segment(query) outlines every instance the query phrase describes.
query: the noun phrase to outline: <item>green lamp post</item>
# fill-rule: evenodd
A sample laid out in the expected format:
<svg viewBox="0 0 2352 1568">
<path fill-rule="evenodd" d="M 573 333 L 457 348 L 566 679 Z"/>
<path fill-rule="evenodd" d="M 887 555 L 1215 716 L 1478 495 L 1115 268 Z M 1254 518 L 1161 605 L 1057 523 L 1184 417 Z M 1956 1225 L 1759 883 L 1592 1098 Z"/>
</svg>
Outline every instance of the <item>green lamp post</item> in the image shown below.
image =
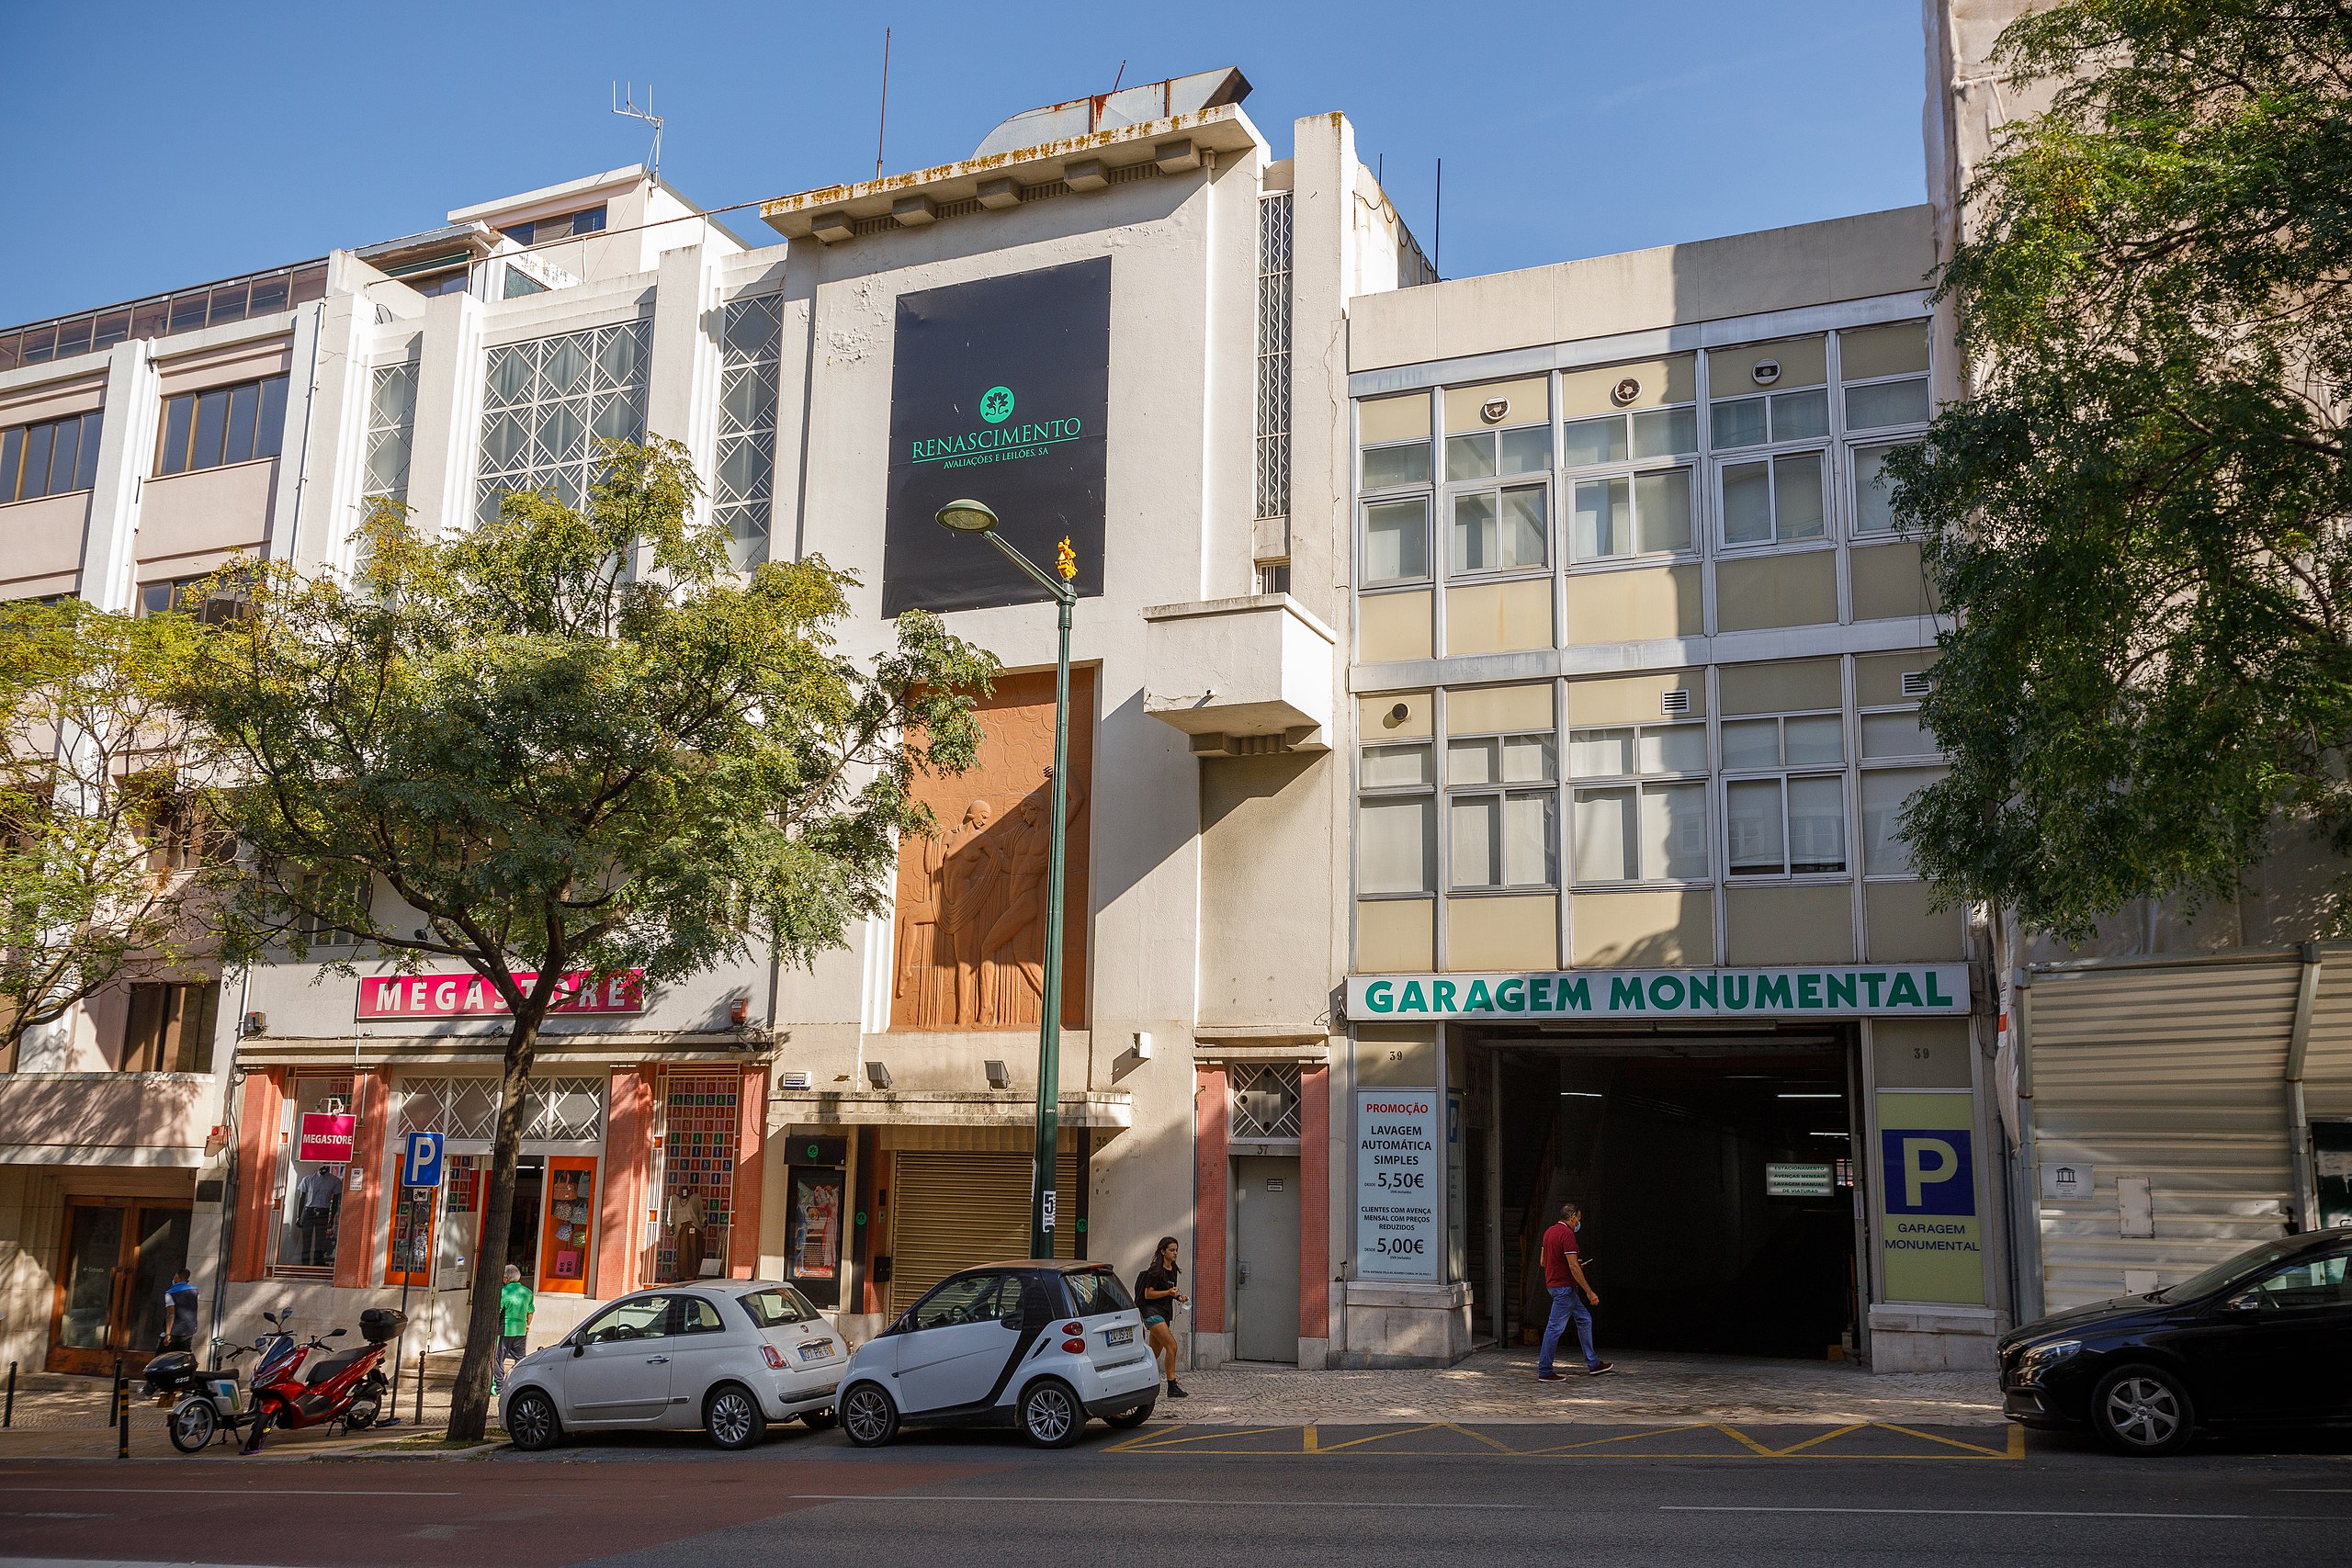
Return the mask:
<svg viewBox="0 0 2352 1568">
<path fill-rule="evenodd" d="M 1061 542 L 1057 559 L 1057 577 L 1037 567 L 1001 536 L 996 513 L 979 501 L 956 499 L 939 510 L 935 520 L 952 532 L 984 536 L 1006 558 L 1051 593 L 1057 606 L 1058 641 L 1051 798 L 1051 821 L 1033 1164 L 1031 1256 L 1052 1258 L 1057 1224 L 1057 1195 L 1054 1188 L 1057 1138 L 1059 1012 L 1062 985 L 1070 646 L 1076 557 L 1068 537 Z"/>
</svg>

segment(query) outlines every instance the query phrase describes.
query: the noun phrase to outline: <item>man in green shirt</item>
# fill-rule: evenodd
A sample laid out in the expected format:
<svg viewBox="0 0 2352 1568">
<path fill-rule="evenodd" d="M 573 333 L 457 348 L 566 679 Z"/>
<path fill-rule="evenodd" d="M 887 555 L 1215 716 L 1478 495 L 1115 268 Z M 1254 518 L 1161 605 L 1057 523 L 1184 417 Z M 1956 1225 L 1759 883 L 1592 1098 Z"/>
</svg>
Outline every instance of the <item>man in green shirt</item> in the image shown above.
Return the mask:
<svg viewBox="0 0 2352 1568">
<path fill-rule="evenodd" d="M 530 1320 L 535 1311 L 535 1294 L 522 1280 L 520 1269 L 514 1264 L 505 1266 L 500 1299 L 502 1316 L 502 1335 L 494 1364 L 492 1391 L 495 1395 L 512 1364 L 527 1355 L 527 1336 Z"/>
</svg>

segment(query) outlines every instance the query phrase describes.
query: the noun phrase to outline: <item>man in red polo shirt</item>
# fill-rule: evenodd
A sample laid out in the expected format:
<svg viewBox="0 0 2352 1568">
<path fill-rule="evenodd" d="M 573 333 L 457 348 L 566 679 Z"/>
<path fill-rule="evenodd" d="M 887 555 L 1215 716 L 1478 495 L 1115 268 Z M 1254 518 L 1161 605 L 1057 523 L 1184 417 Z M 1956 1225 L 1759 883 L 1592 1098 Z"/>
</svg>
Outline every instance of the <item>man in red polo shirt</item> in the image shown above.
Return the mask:
<svg viewBox="0 0 2352 1568">
<path fill-rule="evenodd" d="M 1553 1303 L 1541 1345 L 1537 1375 L 1540 1381 L 1565 1381 L 1566 1375 L 1554 1369 L 1555 1349 L 1573 1321 L 1589 1376 L 1611 1371 L 1613 1364 L 1600 1359 L 1595 1351 L 1590 1305 L 1598 1305 L 1598 1295 L 1589 1285 L 1583 1269 L 1577 1239 L 1581 1220 L 1580 1206 L 1571 1201 L 1563 1205 L 1559 1221 L 1544 1233 L 1540 1257 Z"/>
</svg>

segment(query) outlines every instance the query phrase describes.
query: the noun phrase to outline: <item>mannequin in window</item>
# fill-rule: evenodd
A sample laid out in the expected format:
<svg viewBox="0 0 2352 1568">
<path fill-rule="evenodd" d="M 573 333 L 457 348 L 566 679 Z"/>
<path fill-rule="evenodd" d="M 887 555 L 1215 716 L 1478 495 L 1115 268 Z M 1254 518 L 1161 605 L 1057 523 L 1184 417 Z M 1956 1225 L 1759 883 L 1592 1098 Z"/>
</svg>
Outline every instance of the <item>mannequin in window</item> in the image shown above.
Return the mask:
<svg viewBox="0 0 2352 1568">
<path fill-rule="evenodd" d="M 331 1166 L 320 1165 L 305 1174 L 296 1189 L 297 1221 L 303 1265 L 321 1266 L 334 1261 L 334 1230 L 343 1186 L 339 1171 Z"/>
<path fill-rule="evenodd" d="M 696 1191 L 688 1189 L 672 1193 L 664 1218 L 671 1231 L 674 1260 L 673 1279 L 686 1280 L 699 1277 L 704 1250 L 703 1226 L 705 1215 L 704 1201 Z"/>
</svg>

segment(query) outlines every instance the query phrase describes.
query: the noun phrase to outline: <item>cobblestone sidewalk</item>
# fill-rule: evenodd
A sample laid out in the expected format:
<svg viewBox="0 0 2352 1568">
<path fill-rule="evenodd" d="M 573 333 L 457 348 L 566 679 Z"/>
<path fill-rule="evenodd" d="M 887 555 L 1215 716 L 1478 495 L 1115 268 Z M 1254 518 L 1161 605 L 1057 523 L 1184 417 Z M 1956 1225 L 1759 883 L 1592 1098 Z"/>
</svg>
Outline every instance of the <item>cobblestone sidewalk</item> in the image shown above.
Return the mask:
<svg viewBox="0 0 2352 1568">
<path fill-rule="evenodd" d="M 1629 1352 L 1615 1358 L 1616 1371 L 1600 1378 L 1585 1377 L 1571 1357 L 1569 1381 L 1553 1384 L 1535 1382 L 1533 1349 L 1484 1349 L 1452 1369 L 1398 1371 L 1315 1371 L 1239 1364 L 1179 1375 L 1191 1399 L 1160 1401 L 1157 1416 L 1193 1424 L 1285 1424 L 1407 1421 L 1544 1422 L 1821 1421 L 1977 1424 L 2001 1421 L 1999 1393 L 1991 1373 L 1878 1373 L 1847 1363 Z"/>
</svg>

